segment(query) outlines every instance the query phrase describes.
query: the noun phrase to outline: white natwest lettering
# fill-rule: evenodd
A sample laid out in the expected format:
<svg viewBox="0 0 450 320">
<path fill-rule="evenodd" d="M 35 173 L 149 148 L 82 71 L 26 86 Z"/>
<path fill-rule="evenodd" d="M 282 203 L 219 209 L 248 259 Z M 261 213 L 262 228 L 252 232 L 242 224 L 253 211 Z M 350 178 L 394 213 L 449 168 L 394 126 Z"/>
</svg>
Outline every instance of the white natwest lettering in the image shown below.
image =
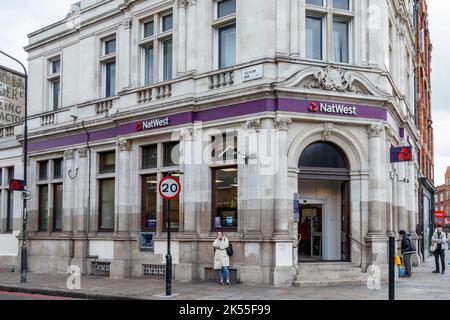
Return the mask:
<svg viewBox="0 0 450 320">
<path fill-rule="evenodd" d="M 162 118 L 145 121 L 142 122 L 142 128 L 145 130 L 151 129 L 153 128 L 162 127 L 170 125 L 170 120 L 167 116 L 166 118 Z"/>
<path fill-rule="evenodd" d="M 357 115 L 357 113 L 356 106 L 350 107 L 346 106 L 342 104 L 334 104 L 320 103 L 320 112 L 329 113 L 339 114 L 352 115 Z"/>
</svg>

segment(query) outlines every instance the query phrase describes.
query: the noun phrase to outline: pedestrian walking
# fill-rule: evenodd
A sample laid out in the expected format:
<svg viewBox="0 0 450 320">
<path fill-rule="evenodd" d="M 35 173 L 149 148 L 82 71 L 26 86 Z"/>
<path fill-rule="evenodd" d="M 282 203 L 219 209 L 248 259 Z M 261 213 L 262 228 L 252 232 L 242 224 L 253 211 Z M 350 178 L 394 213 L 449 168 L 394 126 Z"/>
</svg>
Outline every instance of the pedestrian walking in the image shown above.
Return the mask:
<svg viewBox="0 0 450 320">
<path fill-rule="evenodd" d="M 442 226 L 438 225 L 433 235 L 432 240 L 432 246 L 431 251 L 433 251 L 435 258 L 436 269 L 432 272 L 435 273 L 440 273 L 439 259 L 441 260 L 442 270 L 441 274 L 445 274 L 445 252 L 447 244 L 447 238 L 446 234 L 442 231 Z"/>
<path fill-rule="evenodd" d="M 411 277 L 412 273 L 411 256 L 416 253 L 416 249 L 412 240 L 411 239 L 411 235 L 407 234 L 405 230 L 400 230 L 399 233 L 402 237 L 401 246 L 401 251 L 403 258 L 403 262 L 406 270 L 406 274 L 405 277 Z"/>
<path fill-rule="evenodd" d="M 229 257 L 227 250 L 230 245 L 228 238 L 221 232 L 217 232 L 217 239 L 214 241 L 213 246 L 215 251 L 214 254 L 214 269 L 219 271 L 220 282 L 221 286 L 225 284 L 230 285 L 230 277 L 229 268 L 230 264 Z"/>
</svg>

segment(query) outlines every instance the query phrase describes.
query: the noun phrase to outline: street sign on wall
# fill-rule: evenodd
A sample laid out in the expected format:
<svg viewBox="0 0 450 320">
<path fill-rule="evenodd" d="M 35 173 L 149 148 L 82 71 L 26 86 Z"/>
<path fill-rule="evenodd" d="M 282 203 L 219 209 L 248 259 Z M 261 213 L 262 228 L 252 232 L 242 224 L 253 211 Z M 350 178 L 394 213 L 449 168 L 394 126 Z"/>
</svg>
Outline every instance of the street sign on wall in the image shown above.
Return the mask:
<svg viewBox="0 0 450 320">
<path fill-rule="evenodd" d="M 408 162 L 413 161 L 412 148 L 411 146 L 407 146 L 403 147 L 391 148 L 390 153 L 391 164 L 392 163 L 405 162 Z"/>
<path fill-rule="evenodd" d="M 9 190 L 16 191 L 25 191 L 25 181 L 23 180 L 14 179 L 10 179 L 9 182 Z"/>
<path fill-rule="evenodd" d="M 11 125 L 23 121 L 25 109 L 25 77 L 19 73 L 4 67 L 0 66 L 0 126 L 5 125 Z"/>
</svg>

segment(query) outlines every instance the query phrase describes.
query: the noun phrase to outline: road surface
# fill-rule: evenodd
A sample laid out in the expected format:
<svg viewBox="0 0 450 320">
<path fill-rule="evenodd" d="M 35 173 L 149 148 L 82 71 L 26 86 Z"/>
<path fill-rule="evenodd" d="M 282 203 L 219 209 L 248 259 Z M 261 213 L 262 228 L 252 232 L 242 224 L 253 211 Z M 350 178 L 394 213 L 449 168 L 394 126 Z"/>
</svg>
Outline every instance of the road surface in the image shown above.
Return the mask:
<svg viewBox="0 0 450 320">
<path fill-rule="evenodd" d="M 30 294 L 25 293 L 11 292 L 0 291 L 0 300 L 72 300 L 72 299 L 60 297 Z"/>
</svg>

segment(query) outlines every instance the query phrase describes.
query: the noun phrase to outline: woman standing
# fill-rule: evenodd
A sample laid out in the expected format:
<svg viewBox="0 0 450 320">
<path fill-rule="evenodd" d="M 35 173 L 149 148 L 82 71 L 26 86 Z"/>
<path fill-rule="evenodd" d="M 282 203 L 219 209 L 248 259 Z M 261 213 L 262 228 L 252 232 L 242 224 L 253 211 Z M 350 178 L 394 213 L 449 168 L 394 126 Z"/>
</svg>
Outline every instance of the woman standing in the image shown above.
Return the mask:
<svg viewBox="0 0 450 320">
<path fill-rule="evenodd" d="M 230 281 L 229 266 L 230 266 L 229 257 L 226 250 L 229 246 L 229 241 L 222 232 L 217 232 L 217 239 L 214 241 L 213 246 L 215 251 L 214 256 L 214 269 L 219 270 L 220 282 L 221 286 L 225 284 L 230 285 Z"/>
<path fill-rule="evenodd" d="M 435 258 L 436 270 L 433 271 L 433 273 L 440 273 L 439 258 L 441 261 L 442 268 L 441 273 L 445 275 L 445 252 L 447 243 L 447 239 L 446 235 L 443 231 L 441 225 L 438 225 L 436 230 L 432 238 L 432 243 L 435 249 L 433 253 L 434 253 Z"/>
</svg>

